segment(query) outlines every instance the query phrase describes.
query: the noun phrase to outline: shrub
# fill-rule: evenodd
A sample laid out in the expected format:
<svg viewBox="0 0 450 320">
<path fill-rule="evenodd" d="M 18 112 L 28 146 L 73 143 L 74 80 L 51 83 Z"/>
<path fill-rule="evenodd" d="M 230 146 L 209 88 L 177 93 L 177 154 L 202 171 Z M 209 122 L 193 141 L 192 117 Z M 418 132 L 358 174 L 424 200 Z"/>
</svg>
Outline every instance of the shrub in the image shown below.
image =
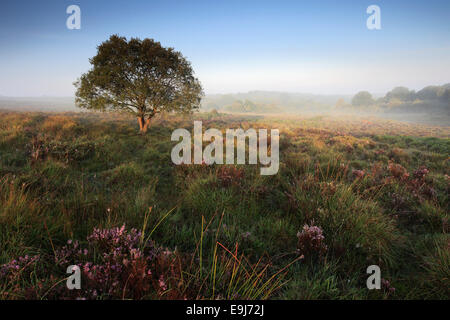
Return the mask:
<svg viewBox="0 0 450 320">
<path fill-rule="evenodd" d="M 40 255 L 36 255 L 32 256 L 26 254 L 25 256 L 14 259 L 10 262 L 0 266 L 0 298 L 5 299 L 13 299 L 24 295 L 27 296 L 27 292 L 23 292 L 22 285 L 22 279 L 30 279 L 32 275 L 36 270 L 38 263 L 41 259 Z"/>
<path fill-rule="evenodd" d="M 84 284 L 79 292 L 73 292 L 79 297 L 89 299 L 116 299 L 125 298 L 140 299 L 148 295 L 160 295 L 168 289 L 164 279 L 164 274 L 154 274 L 153 264 L 157 255 L 166 254 L 156 249 L 151 241 L 144 241 L 142 233 L 134 229 L 127 231 L 124 224 L 121 228 L 101 229 L 95 228 L 92 234 L 87 237 L 88 247 L 83 249 L 77 241 L 69 240 L 65 246 L 56 252 L 55 258 L 58 265 L 66 267 L 70 265 L 78 265 L 82 271 Z"/>
<path fill-rule="evenodd" d="M 314 225 L 314 221 L 309 225 L 305 224 L 301 232 L 299 231 L 297 234 L 298 241 L 297 248 L 300 254 L 308 255 L 315 253 L 322 257 L 327 251 L 327 247 L 324 242 L 325 238 L 323 234 L 323 230 L 319 227 Z"/>
<path fill-rule="evenodd" d="M 221 165 L 218 169 L 216 174 L 218 179 L 221 184 L 222 187 L 226 187 L 234 185 L 234 186 L 239 185 L 242 181 L 244 177 L 244 169 L 233 166 Z"/>
<path fill-rule="evenodd" d="M 400 180 L 405 180 L 409 178 L 409 174 L 405 168 L 399 164 L 393 163 L 395 162 L 390 161 L 388 165 L 389 172 L 390 172 L 392 176 Z"/>
</svg>

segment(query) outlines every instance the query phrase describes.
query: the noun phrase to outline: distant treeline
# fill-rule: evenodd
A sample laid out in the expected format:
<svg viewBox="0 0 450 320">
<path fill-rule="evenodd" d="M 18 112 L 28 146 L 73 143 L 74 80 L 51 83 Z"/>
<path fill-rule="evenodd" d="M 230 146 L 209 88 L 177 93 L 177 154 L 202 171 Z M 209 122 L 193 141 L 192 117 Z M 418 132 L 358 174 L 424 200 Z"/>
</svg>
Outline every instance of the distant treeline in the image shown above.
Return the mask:
<svg viewBox="0 0 450 320">
<path fill-rule="evenodd" d="M 260 114 L 281 113 L 321 112 L 342 112 L 382 114 L 391 117 L 407 114 L 419 118 L 423 115 L 430 115 L 444 123 L 450 123 L 450 83 L 440 86 L 428 86 L 416 92 L 405 87 L 397 87 L 380 97 L 375 97 L 367 91 L 362 91 L 353 96 L 349 95 L 324 95 L 263 91 L 253 91 L 245 93 L 207 95 L 202 99 L 201 110 L 208 112 L 212 111 L 234 113 L 256 113 Z M 80 111 L 74 105 L 74 97 L 27 97 L 21 98 L 0 96 L 0 109 L 6 109 L 20 111 Z"/>
<path fill-rule="evenodd" d="M 390 91 L 383 97 L 374 99 L 370 93 L 366 91 L 358 92 L 352 99 L 350 104 L 346 103 L 343 99 L 338 100 L 336 104 L 336 109 L 347 108 L 352 108 L 358 110 L 369 110 L 393 113 L 443 113 L 450 116 L 450 84 L 446 84 L 441 86 L 428 86 L 416 92 L 405 87 L 397 87 Z"/>
<path fill-rule="evenodd" d="M 440 86 L 428 86 L 416 92 L 405 87 L 397 87 L 390 91 L 384 97 L 374 98 L 368 91 L 362 91 L 353 96 L 335 95 L 321 95 L 260 91 L 253 91 L 246 93 L 207 95 L 202 99 L 202 111 L 216 111 L 236 113 L 273 113 L 313 111 L 324 112 L 330 111 L 384 113 L 419 113 L 450 116 L 450 83 Z"/>
<path fill-rule="evenodd" d="M 343 98 L 349 101 L 352 96 L 332 95 L 321 95 L 294 93 L 263 91 L 253 91 L 246 93 L 206 95 L 202 101 L 202 110 L 207 111 L 215 110 L 224 112 L 243 113 L 275 113 L 286 112 L 328 110 L 335 104 L 338 99 Z"/>
</svg>

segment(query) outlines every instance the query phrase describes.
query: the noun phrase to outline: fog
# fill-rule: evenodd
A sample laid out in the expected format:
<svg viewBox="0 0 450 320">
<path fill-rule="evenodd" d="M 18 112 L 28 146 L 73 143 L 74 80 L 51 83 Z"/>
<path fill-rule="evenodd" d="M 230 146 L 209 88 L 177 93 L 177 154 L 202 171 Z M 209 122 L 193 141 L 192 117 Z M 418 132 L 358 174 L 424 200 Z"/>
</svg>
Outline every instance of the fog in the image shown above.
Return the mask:
<svg viewBox="0 0 450 320">
<path fill-rule="evenodd" d="M 351 95 L 341 95 L 337 94 L 327 95 L 271 91 L 255 91 L 225 94 L 207 94 L 203 97 L 199 112 L 213 112 L 252 115 L 288 116 L 292 114 L 303 115 L 316 115 L 343 116 L 348 115 L 365 117 L 369 116 L 395 120 L 438 125 L 443 126 L 450 126 L 450 83 L 438 86 L 428 86 L 416 92 L 404 87 L 397 87 L 384 94 L 372 94 L 366 91 L 362 91 Z M 0 110 L 17 111 L 62 112 L 83 111 L 75 106 L 74 97 L 52 97 L 48 96 L 34 97 L 8 97 L 0 96 Z"/>
<path fill-rule="evenodd" d="M 201 110 L 208 112 L 215 111 L 227 113 L 284 115 L 293 114 L 318 114 L 342 116 L 342 115 L 371 116 L 394 120 L 450 126 L 450 83 L 439 86 L 428 86 L 416 92 L 404 87 L 397 87 L 384 94 L 372 94 L 366 91 L 359 92 L 354 95 L 322 95 L 264 91 L 255 91 L 244 93 L 207 95 L 203 98 Z"/>
</svg>

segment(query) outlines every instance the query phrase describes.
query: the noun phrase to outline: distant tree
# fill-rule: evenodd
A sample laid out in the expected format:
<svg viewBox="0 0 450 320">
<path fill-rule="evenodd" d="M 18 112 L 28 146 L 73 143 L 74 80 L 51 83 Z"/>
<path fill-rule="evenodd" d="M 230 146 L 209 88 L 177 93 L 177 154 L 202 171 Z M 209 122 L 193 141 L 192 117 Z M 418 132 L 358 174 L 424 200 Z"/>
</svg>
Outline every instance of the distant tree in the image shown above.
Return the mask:
<svg viewBox="0 0 450 320">
<path fill-rule="evenodd" d="M 417 92 L 417 98 L 421 100 L 434 100 L 438 98 L 438 95 L 440 87 L 438 86 L 428 86 Z"/>
<path fill-rule="evenodd" d="M 257 105 L 253 102 L 247 99 L 247 100 L 244 101 L 243 106 L 244 112 L 256 112 L 258 109 Z"/>
<path fill-rule="evenodd" d="M 449 107 L 448 109 L 450 109 L 450 88 L 443 88 L 441 93 L 440 95 L 440 99 L 445 102 L 447 102 Z"/>
<path fill-rule="evenodd" d="M 163 48 L 160 43 L 148 38 L 141 40 L 134 37 L 128 41 L 125 37 L 114 35 L 98 46 L 97 55 L 89 60 L 93 68 L 80 77 L 74 84 L 77 89 L 75 102 L 78 107 L 94 110 L 127 112 L 137 117 L 139 126 L 142 133 L 147 131 L 151 118 L 163 111 L 189 112 L 198 109 L 203 92 L 200 82 L 194 76 L 193 70 L 189 62 L 180 53 L 171 48 Z"/>
<path fill-rule="evenodd" d="M 386 94 L 385 99 L 386 102 L 389 102 L 391 100 L 396 99 L 400 101 L 413 101 L 415 97 L 415 95 L 414 91 L 410 91 L 408 88 L 404 87 L 397 87 L 392 90 Z"/>
<path fill-rule="evenodd" d="M 374 104 L 375 101 L 370 93 L 366 91 L 360 91 L 353 97 L 352 101 L 352 105 L 355 106 L 368 106 Z"/>
<path fill-rule="evenodd" d="M 375 104 L 379 105 L 383 105 L 381 104 L 385 103 L 385 98 L 383 97 L 379 97 L 379 98 L 375 100 Z"/>
<path fill-rule="evenodd" d="M 346 106 L 346 103 L 344 99 L 343 98 L 339 98 L 336 103 L 335 106 L 338 109 L 342 108 Z"/>
<path fill-rule="evenodd" d="M 218 116 L 221 114 L 216 110 L 218 109 L 212 109 L 210 112 L 211 115 L 214 116 Z"/>
</svg>

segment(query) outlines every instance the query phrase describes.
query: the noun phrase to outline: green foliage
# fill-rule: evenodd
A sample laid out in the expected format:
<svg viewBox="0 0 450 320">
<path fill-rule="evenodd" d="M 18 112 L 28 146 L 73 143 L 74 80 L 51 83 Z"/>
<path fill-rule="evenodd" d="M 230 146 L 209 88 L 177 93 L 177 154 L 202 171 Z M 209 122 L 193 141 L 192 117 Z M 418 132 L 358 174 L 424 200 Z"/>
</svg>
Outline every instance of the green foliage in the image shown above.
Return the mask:
<svg viewBox="0 0 450 320">
<path fill-rule="evenodd" d="M 358 92 L 353 98 L 352 101 L 352 105 L 355 106 L 368 106 L 374 104 L 375 101 L 370 93 L 366 91 L 360 91 L 362 92 Z"/>
<path fill-rule="evenodd" d="M 76 103 L 79 107 L 91 110 L 110 111 L 118 111 L 130 113 L 136 116 L 140 119 L 141 130 L 147 128 L 146 124 L 148 119 L 152 118 L 158 113 L 165 111 L 189 112 L 198 108 L 202 92 L 200 82 L 194 77 L 194 73 L 190 64 L 180 53 L 171 48 L 163 48 L 160 43 L 148 38 L 143 40 L 132 38 L 128 42 L 126 38 L 113 35 L 106 41 L 99 45 L 97 55 L 90 59 L 93 68 L 82 76 L 75 84 L 77 88 L 76 95 Z"/>
<path fill-rule="evenodd" d="M 448 152 L 450 143 L 448 127 L 433 127 L 361 118 L 295 117 L 284 119 L 214 114 L 198 114 L 192 119 L 170 114 L 155 118 L 155 123 L 146 136 L 140 136 L 133 129 L 135 119 L 125 115 L 109 114 L 41 114 L 1 113 L 0 121 L 0 265 L 22 256 L 39 254 L 45 262 L 12 285 L 0 279 L 0 298 L 26 298 L 30 288 L 50 288 L 65 277 L 65 270 L 58 269 L 53 262 L 54 250 L 64 245 L 68 239 L 84 239 L 96 228 L 126 227 L 141 230 L 161 247 L 169 249 L 180 260 L 161 261 L 161 274 L 181 281 L 182 293 L 189 297 L 208 299 L 228 298 L 341 299 L 448 299 L 448 261 L 449 201 Z M 173 165 L 170 159 L 171 133 L 174 128 L 191 127 L 193 119 L 207 119 L 209 128 L 278 128 L 280 132 L 280 172 L 274 176 L 260 176 L 258 165 Z M 298 251 L 298 234 L 306 225 L 319 227 L 324 237 L 321 253 L 305 252 L 303 259 Z M 366 267 L 376 263 L 395 292 L 385 285 L 378 293 L 366 289 Z M 163 299 L 177 296 L 165 293 L 156 297 Z M 44 283 L 39 284 L 36 279 L 37 270 Z M 51 289 L 44 298 L 57 296 Z"/>
</svg>

